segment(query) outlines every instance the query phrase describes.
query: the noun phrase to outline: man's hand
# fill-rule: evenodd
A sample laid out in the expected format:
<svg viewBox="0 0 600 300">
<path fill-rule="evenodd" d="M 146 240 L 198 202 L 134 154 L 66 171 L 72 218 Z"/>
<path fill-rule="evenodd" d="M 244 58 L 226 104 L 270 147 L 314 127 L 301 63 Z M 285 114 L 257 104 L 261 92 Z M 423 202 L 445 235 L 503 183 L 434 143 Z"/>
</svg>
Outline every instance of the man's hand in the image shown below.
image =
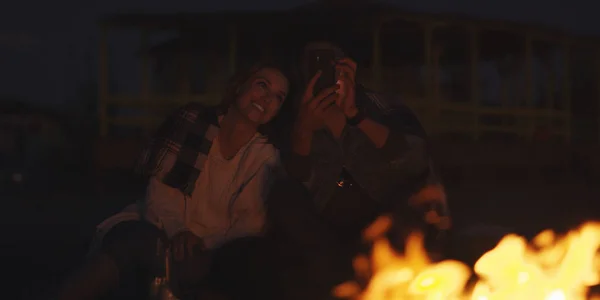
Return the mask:
<svg viewBox="0 0 600 300">
<path fill-rule="evenodd" d="M 338 74 L 338 83 L 341 87 L 339 91 L 340 97 L 336 103 L 339 108 L 341 109 L 347 120 L 356 117 L 359 111 L 356 105 L 356 94 L 355 81 L 357 65 L 356 62 L 349 58 L 343 58 L 335 62 L 335 67 Z M 356 126 L 372 141 L 376 148 L 381 148 L 387 143 L 387 139 L 389 135 L 390 129 L 386 126 L 371 119 L 366 117 Z M 331 131 L 335 134 L 342 131 L 338 129 Z M 339 125 L 334 128 L 340 128 Z"/>
<path fill-rule="evenodd" d="M 340 96 L 336 103 L 337 105 L 342 111 L 347 118 L 353 118 L 358 112 L 356 104 L 355 79 L 357 66 L 356 62 L 349 58 L 343 58 L 335 62 L 336 73 L 338 74 L 338 83 L 341 87 L 338 93 Z"/>
<path fill-rule="evenodd" d="M 314 86 L 321 74 L 319 71 L 310 81 L 307 86 L 303 96 L 299 111 L 294 130 L 298 132 L 311 133 L 322 128 L 325 124 L 325 120 L 329 110 L 333 107 L 332 105 L 338 100 L 339 96 L 336 92 L 339 88 L 338 84 L 323 90 L 316 95 L 313 95 L 314 91 Z"/>
</svg>

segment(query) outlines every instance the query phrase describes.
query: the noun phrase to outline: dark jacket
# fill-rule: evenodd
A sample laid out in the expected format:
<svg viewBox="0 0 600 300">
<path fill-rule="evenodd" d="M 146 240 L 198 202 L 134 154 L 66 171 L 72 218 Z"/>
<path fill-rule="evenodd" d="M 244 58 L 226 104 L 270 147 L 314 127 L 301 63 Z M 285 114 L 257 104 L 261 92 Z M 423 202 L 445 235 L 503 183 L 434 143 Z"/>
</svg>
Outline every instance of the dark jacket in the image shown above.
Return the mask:
<svg viewBox="0 0 600 300">
<path fill-rule="evenodd" d="M 378 150 L 370 139 L 358 128 L 346 125 L 339 140 L 335 140 L 326 130 L 317 131 L 313 137 L 311 154 L 305 158 L 290 151 L 283 157 L 290 176 L 307 183 L 318 209 L 323 209 L 335 191 L 340 174 L 344 171 L 351 175 L 369 197 L 376 201 L 384 203 L 400 198 L 406 200 L 409 195 L 428 183 L 439 181 L 433 171 L 427 148 L 426 135 L 420 123 L 411 110 L 392 97 L 371 91 L 361 86 L 357 86 L 357 105 L 368 117 L 389 127 L 390 133 L 386 144 Z"/>
</svg>

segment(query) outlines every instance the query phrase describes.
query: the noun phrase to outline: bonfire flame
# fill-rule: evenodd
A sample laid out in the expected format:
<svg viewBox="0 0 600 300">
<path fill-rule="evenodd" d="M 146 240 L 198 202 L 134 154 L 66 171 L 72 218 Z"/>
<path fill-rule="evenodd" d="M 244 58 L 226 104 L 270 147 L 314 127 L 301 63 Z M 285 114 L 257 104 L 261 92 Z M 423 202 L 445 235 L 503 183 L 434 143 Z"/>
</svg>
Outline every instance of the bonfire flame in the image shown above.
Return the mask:
<svg viewBox="0 0 600 300">
<path fill-rule="evenodd" d="M 413 299 L 436 300 L 456 299 L 465 300 L 580 300 L 587 299 L 589 287 L 600 283 L 598 257 L 597 251 L 600 246 L 600 223 L 586 223 L 577 230 L 569 233 L 563 239 L 558 239 L 552 231 L 544 231 L 535 238 L 530 246 L 522 236 L 510 235 L 503 238 L 496 247 L 483 255 L 475 264 L 474 271 L 480 279 L 472 288 L 466 289 L 467 282 L 472 274 L 471 269 L 461 262 L 450 260 L 434 263 L 430 261 L 423 246 L 423 236 L 418 233 L 411 234 L 407 239 L 405 253 L 401 255 L 394 251 L 383 235 L 389 229 L 391 221 L 388 217 L 381 217 L 365 231 L 365 238 L 374 243 L 370 259 L 363 256 L 356 257 L 354 265 L 358 278 L 370 279 L 366 289 L 361 291 L 357 282 L 345 283 L 335 288 L 334 293 L 338 298 L 351 298 L 364 300 Z"/>
</svg>

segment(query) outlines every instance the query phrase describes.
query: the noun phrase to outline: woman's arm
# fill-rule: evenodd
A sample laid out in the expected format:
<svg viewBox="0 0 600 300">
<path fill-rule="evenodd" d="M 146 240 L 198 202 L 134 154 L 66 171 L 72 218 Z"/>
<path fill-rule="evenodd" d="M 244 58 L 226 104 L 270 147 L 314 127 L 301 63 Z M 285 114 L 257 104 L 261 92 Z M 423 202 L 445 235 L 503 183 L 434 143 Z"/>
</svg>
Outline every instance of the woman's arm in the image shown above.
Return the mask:
<svg viewBox="0 0 600 300">
<path fill-rule="evenodd" d="M 152 223 L 157 223 L 162 226 L 169 239 L 180 232 L 186 230 L 185 221 L 185 215 L 186 197 L 177 189 L 167 186 L 155 177 L 151 177 L 148 185 L 144 204 L 146 212 L 145 217 Z"/>
<path fill-rule="evenodd" d="M 356 162 L 361 160 L 365 163 L 381 166 L 391 170 L 405 169 L 405 167 L 411 165 L 421 171 L 427 169 L 427 162 L 426 141 L 424 137 L 405 131 L 402 126 L 387 125 L 389 132 L 383 145 L 378 148 L 371 140 L 367 134 L 358 127 L 353 128 L 348 126 L 344 131 L 342 142 L 342 146 L 347 154 L 344 159 L 348 162 L 352 161 Z M 376 125 L 375 121 L 371 121 Z"/>
<path fill-rule="evenodd" d="M 180 176 L 173 180 L 171 172 L 177 161 L 182 147 L 186 143 L 186 139 L 197 118 L 206 117 L 203 113 L 206 109 L 199 103 L 190 103 L 181 107 L 167 118 L 165 120 L 153 135 L 151 141 L 142 153 L 137 163 L 136 170 L 149 178 L 145 201 L 142 205 L 146 212 L 145 216 L 151 221 L 162 224 L 169 238 L 181 231 L 185 230 L 186 202 L 189 194 L 183 191 L 189 186 L 188 181 L 196 178 L 189 176 Z"/>
<path fill-rule="evenodd" d="M 143 205 L 146 212 L 145 216 L 153 223 L 158 223 L 162 225 L 168 237 L 171 238 L 178 233 L 186 229 L 185 223 L 186 205 L 187 200 L 185 195 L 178 189 L 165 184 L 162 179 L 173 164 L 175 163 L 176 155 L 167 155 L 163 161 L 164 168 L 158 173 L 150 178 L 147 187 L 145 200 Z"/>
<path fill-rule="evenodd" d="M 241 237 L 259 235 L 263 233 L 265 225 L 266 213 L 266 202 L 273 183 L 280 174 L 280 170 L 281 166 L 279 157 L 277 155 L 269 158 L 266 162 L 251 178 L 238 196 L 234 210 L 237 217 L 228 233 L 228 239 L 233 239 Z"/>
</svg>

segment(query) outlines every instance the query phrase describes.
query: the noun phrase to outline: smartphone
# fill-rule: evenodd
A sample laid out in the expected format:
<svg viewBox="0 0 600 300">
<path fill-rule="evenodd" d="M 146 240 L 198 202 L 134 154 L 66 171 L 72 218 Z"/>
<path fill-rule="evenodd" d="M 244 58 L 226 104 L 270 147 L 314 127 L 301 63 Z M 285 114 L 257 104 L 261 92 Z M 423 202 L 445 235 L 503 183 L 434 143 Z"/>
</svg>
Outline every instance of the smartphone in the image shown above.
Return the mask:
<svg viewBox="0 0 600 300">
<path fill-rule="evenodd" d="M 335 52 L 331 50 L 313 50 L 308 53 L 308 70 L 311 77 L 315 75 L 319 70 L 322 72 L 319 78 L 314 87 L 313 91 L 315 95 L 324 89 L 325 89 L 334 85 L 336 81 L 335 78 L 335 67 L 334 63 L 335 59 Z"/>
</svg>

